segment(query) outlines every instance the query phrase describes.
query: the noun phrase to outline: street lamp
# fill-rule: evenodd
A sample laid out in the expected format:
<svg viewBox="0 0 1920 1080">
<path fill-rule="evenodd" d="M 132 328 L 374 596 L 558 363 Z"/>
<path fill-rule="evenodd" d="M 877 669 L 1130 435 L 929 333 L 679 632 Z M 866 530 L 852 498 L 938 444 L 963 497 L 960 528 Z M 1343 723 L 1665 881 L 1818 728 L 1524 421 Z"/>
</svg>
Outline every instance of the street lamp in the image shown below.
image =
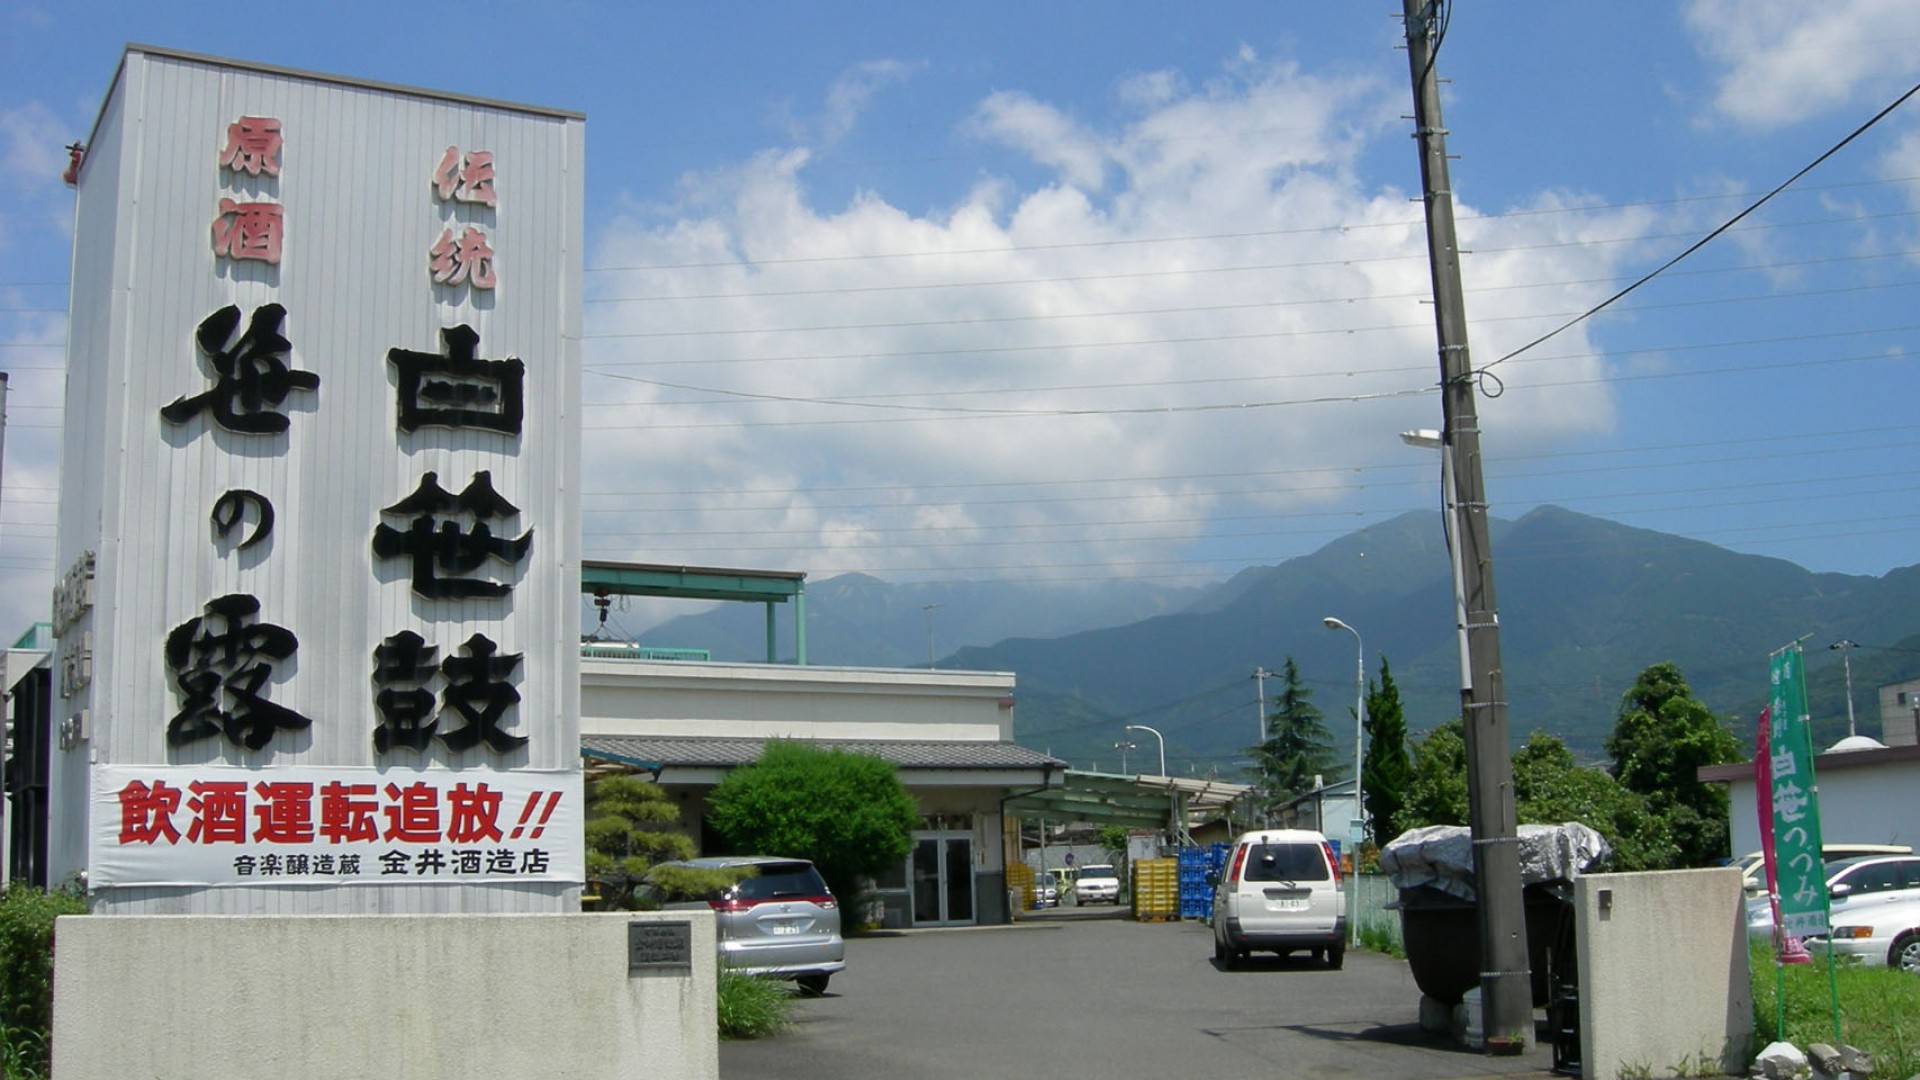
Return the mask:
<svg viewBox="0 0 1920 1080">
<path fill-rule="evenodd" d="M 1114 748 L 1120 751 L 1121 755 L 1121 774 L 1127 774 L 1127 755 L 1129 751 L 1136 748 L 1136 744 L 1129 741 L 1121 741 L 1113 744 Z"/>
<path fill-rule="evenodd" d="M 1351 824 L 1353 841 L 1352 857 L 1354 901 L 1349 907 L 1349 922 L 1352 932 L 1352 943 L 1357 946 L 1359 942 L 1359 923 L 1357 905 L 1357 884 L 1360 861 L 1359 853 L 1365 834 L 1362 775 L 1364 742 L 1365 698 L 1364 643 L 1358 630 L 1338 618 L 1329 616 L 1323 619 L 1323 623 L 1328 629 L 1345 630 L 1353 634 L 1356 640 L 1357 659 L 1356 666 L 1356 732 L 1354 790 L 1354 811 Z"/>
<path fill-rule="evenodd" d="M 1859 646 L 1850 639 L 1843 639 L 1830 645 L 1830 650 L 1838 650 L 1842 652 L 1846 683 L 1848 721 L 1849 725 L 1849 737 L 1856 735 L 1853 695 L 1850 667 L 1850 651 Z"/>
<path fill-rule="evenodd" d="M 934 636 L 933 632 L 932 611 L 944 605 L 935 603 L 922 604 L 922 609 L 925 616 L 928 654 L 928 669 L 932 671 L 935 667 Z"/>
<path fill-rule="evenodd" d="M 1441 484 L 1445 505 L 1443 509 L 1443 529 L 1449 551 L 1449 563 L 1452 577 L 1460 673 L 1460 687 L 1463 692 L 1472 688 L 1471 659 L 1465 604 L 1464 569 L 1461 560 L 1461 547 L 1456 533 L 1457 525 L 1454 504 L 1453 454 L 1439 431 L 1428 429 L 1401 432 L 1399 438 L 1409 446 L 1439 450 L 1441 457 L 1442 475 Z"/>
<path fill-rule="evenodd" d="M 1159 752 L 1160 776 L 1167 776 L 1164 739 L 1160 732 L 1150 726 L 1133 724 L 1125 725 L 1125 730 L 1131 731 L 1136 730 L 1146 731 L 1154 736 L 1158 742 Z"/>
</svg>

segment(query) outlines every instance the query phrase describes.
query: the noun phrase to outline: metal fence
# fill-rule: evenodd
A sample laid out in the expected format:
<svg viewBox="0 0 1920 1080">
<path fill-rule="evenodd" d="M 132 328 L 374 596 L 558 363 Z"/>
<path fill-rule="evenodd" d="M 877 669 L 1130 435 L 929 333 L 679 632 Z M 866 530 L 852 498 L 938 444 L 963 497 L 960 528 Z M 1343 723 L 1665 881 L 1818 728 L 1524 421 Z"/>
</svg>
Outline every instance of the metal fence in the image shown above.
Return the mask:
<svg viewBox="0 0 1920 1080">
<path fill-rule="evenodd" d="M 1371 935 L 1381 935 L 1383 941 L 1390 941 L 1393 948 L 1402 948 L 1401 927 L 1398 910 L 1388 910 L 1387 904 L 1397 899 L 1398 892 L 1393 886 L 1388 876 L 1380 874 L 1359 874 L 1352 877 L 1354 893 L 1349 917 L 1357 920 L 1363 939 Z"/>
</svg>

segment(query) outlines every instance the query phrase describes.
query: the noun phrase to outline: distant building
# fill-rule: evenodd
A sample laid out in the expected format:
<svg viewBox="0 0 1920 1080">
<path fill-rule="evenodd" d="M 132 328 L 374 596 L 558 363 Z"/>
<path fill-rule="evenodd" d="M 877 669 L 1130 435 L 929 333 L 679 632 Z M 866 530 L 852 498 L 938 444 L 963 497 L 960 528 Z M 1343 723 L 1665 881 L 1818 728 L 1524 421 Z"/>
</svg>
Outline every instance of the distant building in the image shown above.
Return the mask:
<svg viewBox="0 0 1920 1080">
<path fill-rule="evenodd" d="M 1882 742 L 1889 747 L 1917 745 L 1916 729 L 1920 724 L 1920 678 L 1886 685 L 1879 687 L 1879 696 Z"/>
</svg>

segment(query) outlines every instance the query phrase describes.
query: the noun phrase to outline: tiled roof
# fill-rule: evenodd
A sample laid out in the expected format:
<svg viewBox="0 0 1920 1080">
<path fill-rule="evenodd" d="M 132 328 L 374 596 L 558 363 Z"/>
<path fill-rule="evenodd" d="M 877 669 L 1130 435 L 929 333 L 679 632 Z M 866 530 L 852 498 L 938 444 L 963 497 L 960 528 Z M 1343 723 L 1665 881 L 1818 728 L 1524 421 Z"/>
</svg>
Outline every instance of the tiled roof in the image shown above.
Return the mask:
<svg viewBox="0 0 1920 1080">
<path fill-rule="evenodd" d="M 812 746 L 875 755 L 903 769 L 1017 769 L 1064 768 L 1065 762 L 1008 742 L 955 741 L 805 740 Z M 608 735 L 582 735 L 581 740 L 582 755 L 632 763 L 686 767 L 731 767 L 753 763 L 759 758 L 766 740 L 751 738 L 626 736 Z"/>
</svg>

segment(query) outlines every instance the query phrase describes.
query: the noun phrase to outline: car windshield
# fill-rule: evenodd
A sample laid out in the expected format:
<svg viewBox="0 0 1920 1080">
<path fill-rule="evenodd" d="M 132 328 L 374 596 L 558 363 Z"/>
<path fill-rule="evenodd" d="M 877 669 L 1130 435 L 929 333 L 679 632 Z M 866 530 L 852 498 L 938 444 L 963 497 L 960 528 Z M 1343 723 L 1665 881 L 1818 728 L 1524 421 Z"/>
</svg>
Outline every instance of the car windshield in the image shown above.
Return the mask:
<svg viewBox="0 0 1920 1080">
<path fill-rule="evenodd" d="M 1090 865 L 1083 868 L 1080 873 L 1081 880 L 1117 878 L 1113 865 Z"/>
<path fill-rule="evenodd" d="M 803 896 L 824 896 L 829 894 L 826 885 L 811 863 L 797 862 L 758 865 L 756 875 L 742 880 L 737 887 L 737 895 L 743 899 L 764 900 Z"/>
<path fill-rule="evenodd" d="M 1245 879 L 1249 881 L 1313 881 L 1328 880 L 1329 873 L 1324 853 L 1319 845 L 1310 843 L 1269 843 L 1252 845 L 1248 853 Z"/>
</svg>

